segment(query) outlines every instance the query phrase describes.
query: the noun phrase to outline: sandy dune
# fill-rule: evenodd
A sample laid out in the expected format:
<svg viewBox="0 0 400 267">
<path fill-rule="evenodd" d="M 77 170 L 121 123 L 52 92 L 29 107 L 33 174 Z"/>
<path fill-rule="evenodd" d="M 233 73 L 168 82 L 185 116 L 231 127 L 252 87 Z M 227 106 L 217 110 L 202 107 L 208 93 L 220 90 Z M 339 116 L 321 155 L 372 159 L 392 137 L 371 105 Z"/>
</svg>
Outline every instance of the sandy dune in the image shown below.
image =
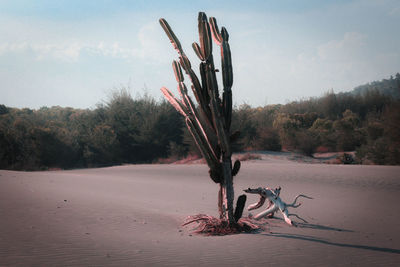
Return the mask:
<svg viewBox="0 0 400 267">
<path fill-rule="evenodd" d="M 241 190 L 248 187 L 269 186 L 282 186 L 281 198 L 290 202 L 298 192 L 313 196 L 314 200 L 303 200 L 303 205 L 295 211 L 310 222 L 296 228 L 288 226 L 278 218 L 268 220 L 267 231 L 255 234 L 242 234 L 219 237 L 207 237 L 190 234 L 190 228 L 181 228 L 180 225 L 186 216 L 201 213 L 217 215 L 216 207 L 217 187 L 207 176 L 207 167 L 203 165 L 142 165 L 67 171 L 29 172 L 0 171 L 0 266 L 185 266 L 191 265 L 226 266 L 400 266 L 400 167 L 303 164 L 285 161 L 264 161 L 245 162 L 240 173 L 235 179 L 236 196 L 241 194 Z M 257 201 L 256 195 L 249 195 L 247 205 Z"/>
</svg>

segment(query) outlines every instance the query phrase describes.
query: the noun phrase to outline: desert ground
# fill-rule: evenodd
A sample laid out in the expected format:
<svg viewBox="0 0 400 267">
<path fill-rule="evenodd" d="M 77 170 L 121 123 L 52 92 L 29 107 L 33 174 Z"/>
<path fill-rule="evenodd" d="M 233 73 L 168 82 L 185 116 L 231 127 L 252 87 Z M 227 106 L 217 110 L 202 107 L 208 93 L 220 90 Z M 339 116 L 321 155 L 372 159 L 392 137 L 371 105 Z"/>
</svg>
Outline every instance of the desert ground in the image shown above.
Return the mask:
<svg viewBox="0 0 400 267">
<path fill-rule="evenodd" d="M 302 163 L 265 156 L 262 160 L 246 161 L 234 181 L 236 197 L 243 193 L 242 189 L 259 186 L 282 187 L 281 198 L 290 203 L 296 195 L 301 193 L 312 196 L 314 200 L 302 199 L 302 205 L 293 211 L 308 221 L 295 227 L 285 224 L 280 215 L 265 221 L 265 230 L 257 233 L 222 236 L 202 236 L 191 233 L 194 226 L 181 227 L 186 216 L 204 213 L 217 216 L 217 187 L 208 176 L 208 166 L 201 164 L 129 165 L 105 168 L 62 171 L 28 172 L 0 171 L 0 266 L 233 266 L 400 266 L 400 167 L 392 166 L 335 165 Z M 248 195 L 246 206 L 259 200 L 256 195 Z M 250 214 L 245 210 L 244 217 Z"/>
</svg>

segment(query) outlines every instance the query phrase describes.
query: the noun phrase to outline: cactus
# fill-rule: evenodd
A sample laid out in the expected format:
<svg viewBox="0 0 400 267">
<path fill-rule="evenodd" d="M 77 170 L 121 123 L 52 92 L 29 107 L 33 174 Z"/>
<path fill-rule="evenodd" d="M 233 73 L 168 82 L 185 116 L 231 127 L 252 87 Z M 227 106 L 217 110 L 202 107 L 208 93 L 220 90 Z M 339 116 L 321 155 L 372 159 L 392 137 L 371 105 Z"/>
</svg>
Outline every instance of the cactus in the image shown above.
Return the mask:
<svg viewBox="0 0 400 267">
<path fill-rule="evenodd" d="M 231 158 L 232 154 L 231 141 L 237 137 L 238 133 L 231 134 L 230 130 L 232 113 L 232 94 L 231 90 L 233 81 L 231 54 L 229 43 L 229 34 L 223 26 L 219 31 L 216 19 L 212 17 L 208 21 L 205 13 L 199 12 L 198 21 L 199 43 L 194 42 L 192 46 L 196 54 L 201 61 L 199 68 L 200 72 L 200 81 L 195 73 L 188 58 L 184 52 L 178 39 L 165 19 L 161 18 L 159 22 L 170 40 L 179 57 L 179 61 L 173 61 L 173 68 L 178 85 L 179 98 L 175 97 L 166 87 L 160 88 L 165 97 L 185 119 L 187 127 L 209 167 L 209 174 L 211 179 L 220 185 L 218 205 L 221 218 L 232 224 L 236 223 L 239 218 L 235 218 L 233 211 L 233 205 L 234 193 L 232 176 L 236 175 L 240 168 L 240 162 L 236 161 L 233 168 Z M 212 39 L 220 47 L 223 87 L 222 100 L 219 92 L 212 50 Z M 197 107 L 189 96 L 184 80 L 183 70 L 190 79 L 192 91 L 196 99 Z"/>
</svg>

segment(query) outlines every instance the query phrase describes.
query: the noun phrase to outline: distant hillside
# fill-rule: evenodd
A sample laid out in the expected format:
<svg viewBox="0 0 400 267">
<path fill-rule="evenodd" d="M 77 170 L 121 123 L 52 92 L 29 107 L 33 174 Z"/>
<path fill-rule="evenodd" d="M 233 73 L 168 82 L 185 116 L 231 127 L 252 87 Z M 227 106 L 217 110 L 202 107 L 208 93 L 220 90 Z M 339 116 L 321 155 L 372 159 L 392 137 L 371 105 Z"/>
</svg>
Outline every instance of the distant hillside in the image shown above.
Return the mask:
<svg viewBox="0 0 400 267">
<path fill-rule="evenodd" d="M 392 75 L 389 79 L 384 79 L 380 81 L 376 81 L 363 85 L 358 86 L 351 91 L 350 93 L 354 94 L 355 95 L 363 95 L 369 92 L 378 90 L 383 95 L 392 97 L 395 99 L 400 99 L 400 75 L 398 72 L 395 76 L 395 79 Z"/>
</svg>

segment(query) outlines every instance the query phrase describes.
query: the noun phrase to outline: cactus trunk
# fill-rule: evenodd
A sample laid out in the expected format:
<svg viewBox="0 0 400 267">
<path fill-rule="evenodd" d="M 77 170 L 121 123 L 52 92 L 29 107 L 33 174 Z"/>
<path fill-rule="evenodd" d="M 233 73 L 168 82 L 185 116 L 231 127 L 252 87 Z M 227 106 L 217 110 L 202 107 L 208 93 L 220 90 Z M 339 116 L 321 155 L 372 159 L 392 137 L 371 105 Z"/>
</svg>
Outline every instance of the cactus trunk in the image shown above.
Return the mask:
<svg viewBox="0 0 400 267">
<path fill-rule="evenodd" d="M 226 220 L 230 222 L 234 222 L 235 221 L 233 212 L 234 210 L 233 204 L 234 200 L 234 192 L 232 174 L 231 172 L 232 168 L 231 160 L 227 158 L 222 164 L 223 170 L 223 180 L 220 184 L 220 197 L 218 205 L 219 205 L 220 218 Z"/>
<path fill-rule="evenodd" d="M 229 36 L 227 31 L 224 27 L 219 31 L 215 18 L 210 18 L 209 23 L 204 12 L 200 12 L 198 18 L 199 43 L 193 43 L 192 47 L 201 61 L 200 70 L 201 79 L 199 80 L 192 68 L 189 60 L 184 52 L 178 39 L 165 19 L 160 19 L 160 23 L 178 54 L 179 61 L 173 61 L 173 67 L 178 86 L 180 99 L 177 99 L 165 86 L 161 89 L 165 97 L 185 118 L 186 124 L 200 151 L 210 168 L 209 173 L 211 179 L 220 185 L 218 204 L 220 218 L 228 221 L 230 225 L 235 224 L 239 218 L 235 218 L 233 203 L 234 199 L 233 176 L 239 172 L 240 162 L 236 161 L 232 172 L 231 149 L 231 134 L 230 130 L 232 109 L 232 94 L 231 90 L 233 78 L 230 46 L 228 42 Z M 220 46 L 223 86 L 222 100 L 219 93 L 212 51 L 212 38 Z M 188 94 L 181 67 L 190 79 L 192 90 L 197 102 L 196 107 Z"/>
</svg>

